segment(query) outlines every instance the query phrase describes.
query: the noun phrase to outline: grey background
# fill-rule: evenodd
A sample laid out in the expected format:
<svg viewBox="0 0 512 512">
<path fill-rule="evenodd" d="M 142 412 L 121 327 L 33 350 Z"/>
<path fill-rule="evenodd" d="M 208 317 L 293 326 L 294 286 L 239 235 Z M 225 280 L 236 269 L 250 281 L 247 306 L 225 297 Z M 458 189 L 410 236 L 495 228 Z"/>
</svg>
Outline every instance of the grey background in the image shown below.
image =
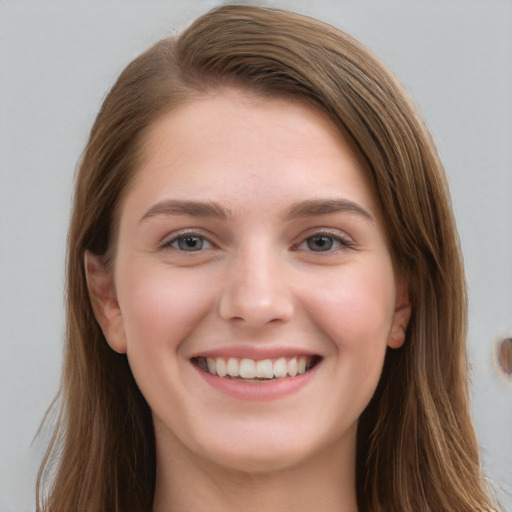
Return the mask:
<svg viewBox="0 0 512 512">
<path fill-rule="evenodd" d="M 74 170 L 102 99 L 123 67 L 154 41 L 184 27 L 192 18 L 220 2 L 201 0 L 47 1 L 0 0 L 0 350 L 0 512 L 19 512 L 33 510 L 35 477 L 49 434 L 45 429 L 34 441 L 39 423 L 58 386 L 63 342 L 63 293 L 65 242 Z M 486 470 L 506 510 L 512 510 L 512 382 L 497 371 L 493 358 L 497 340 L 512 333 L 512 4 L 511 0 L 319 0 L 268 1 L 266 4 L 307 13 L 347 30 L 373 50 L 399 76 L 421 108 L 437 142 L 449 175 L 464 253 L 470 290 L 470 352 L 473 369 L 473 411 Z"/>
</svg>

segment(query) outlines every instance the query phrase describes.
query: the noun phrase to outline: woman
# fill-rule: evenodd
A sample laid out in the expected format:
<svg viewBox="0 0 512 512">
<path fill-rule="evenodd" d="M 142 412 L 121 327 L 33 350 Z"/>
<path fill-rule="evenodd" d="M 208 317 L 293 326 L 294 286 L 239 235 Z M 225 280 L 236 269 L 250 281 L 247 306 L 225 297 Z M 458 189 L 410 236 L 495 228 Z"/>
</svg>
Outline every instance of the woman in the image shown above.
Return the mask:
<svg viewBox="0 0 512 512">
<path fill-rule="evenodd" d="M 59 463 L 47 498 L 39 500 L 39 510 L 221 510 L 428 511 L 495 510 L 480 471 L 477 445 L 469 414 L 465 347 L 466 305 L 463 270 L 443 170 L 428 133 L 401 87 L 365 48 L 344 33 L 310 18 L 271 9 L 225 6 L 201 17 L 179 37 L 160 42 L 128 66 L 106 99 L 96 121 L 78 174 L 68 248 L 68 341 L 60 399 L 62 408 L 54 439 L 40 473 L 41 482 L 54 462 Z"/>
</svg>

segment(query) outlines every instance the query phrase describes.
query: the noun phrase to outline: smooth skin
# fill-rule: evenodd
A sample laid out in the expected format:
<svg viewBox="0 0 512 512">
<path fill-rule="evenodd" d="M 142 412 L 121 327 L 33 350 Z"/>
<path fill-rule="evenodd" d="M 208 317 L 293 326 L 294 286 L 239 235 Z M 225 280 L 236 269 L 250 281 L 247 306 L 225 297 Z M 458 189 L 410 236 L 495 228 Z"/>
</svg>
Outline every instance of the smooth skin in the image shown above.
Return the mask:
<svg viewBox="0 0 512 512">
<path fill-rule="evenodd" d="M 355 444 L 358 419 L 376 389 L 387 348 L 400 348 L 410 313 L 406 284 L 394 270 L 378 205 L 366 179 L 362 160 L 336 127 L 314 107 L 295 100 L 263 97 L 228 87 L 187 103 L 158 119 L 147 134 L 140 168 L 120 207 L 120 221 L 112 272 L 108 271 L 94 254 L 86 254 L 87 278 L 94 310 L 109 344 L 117 352 L 126 353 L 135 378 L 152 411 L 156 434 L 157 474 L 154 511 L 220 511 L 357 511 L 355 484 Z M 293 391 L 249 400 L 237 395 L 233 396 L 212 385 L 193 360 L 200 354 L 232 353 L 252 356 L 303 353 L 318 355 L 321 361 L 303 376 L 305 383 Z"/>
</svg>

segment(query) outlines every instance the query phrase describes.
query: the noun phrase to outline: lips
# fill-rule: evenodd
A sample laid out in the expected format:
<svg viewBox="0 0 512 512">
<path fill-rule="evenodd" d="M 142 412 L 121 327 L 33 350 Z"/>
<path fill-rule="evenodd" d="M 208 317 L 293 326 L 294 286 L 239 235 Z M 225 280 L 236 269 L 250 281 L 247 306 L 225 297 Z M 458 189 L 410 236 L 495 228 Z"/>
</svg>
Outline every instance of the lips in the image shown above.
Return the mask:
<svg viewBox="0 0 512 512">
<path fill-rule="evenodd" d="M 302 375 L 314 367 L 322 359 L 318 356 L 308 356 L 302 355 L 298 356 L 258 359 L 230 357 L 196 357 L 192 358 L 193 363 L 206 372 L 211 375 L 241 381 L 273 381 Z"/>
</svg>

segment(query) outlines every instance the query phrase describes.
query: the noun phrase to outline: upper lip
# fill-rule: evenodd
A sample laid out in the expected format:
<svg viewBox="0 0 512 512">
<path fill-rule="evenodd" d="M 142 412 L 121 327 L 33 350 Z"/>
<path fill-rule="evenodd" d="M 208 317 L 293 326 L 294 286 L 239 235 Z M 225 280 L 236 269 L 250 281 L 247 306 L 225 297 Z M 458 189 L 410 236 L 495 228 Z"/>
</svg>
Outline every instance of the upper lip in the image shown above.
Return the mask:
<svg viewBox="0 0 512 512">
<path fill-rule="evenodd" d="M 319 354 L 306 349 L 288 346 L 262 346 L 256 344 L 252 345 L 247 345 L 227 346 L 202 350 L 194 354 L 191 358 L 207 357 L 214 358 L 218 357 L 227 358 L 236 358 L 241 359 L 245 358 L 254 360 L 273 359 L 281 357 L 297 357 L 304 356 L 309 357 L 318 356 Z"/>
</svg>

